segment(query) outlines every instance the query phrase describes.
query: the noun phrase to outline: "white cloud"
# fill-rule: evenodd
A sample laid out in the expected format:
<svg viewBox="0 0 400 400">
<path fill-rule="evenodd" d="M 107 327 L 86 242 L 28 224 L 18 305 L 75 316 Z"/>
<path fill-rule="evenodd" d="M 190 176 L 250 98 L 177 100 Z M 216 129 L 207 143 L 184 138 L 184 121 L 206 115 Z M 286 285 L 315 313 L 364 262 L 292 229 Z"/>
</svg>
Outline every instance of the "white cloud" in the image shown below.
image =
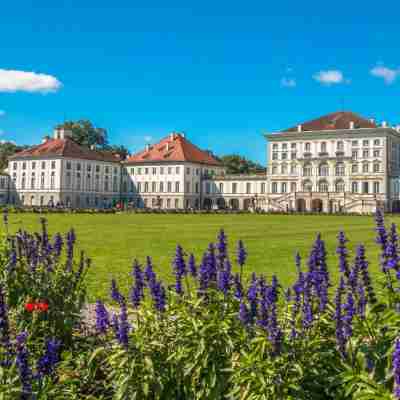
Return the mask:
<svg viewBox="0 0 400 400">
<path fill-rule="evenodd" d="M 5 111 L 0 109 L 0 117 L 4 116 L 6 113 Z"/>
<path fill-rule="evenodd" d="M 329 86 L 335 84 L 340 84 L 346 82 L 348 83 L 349 81 L 344 79 L 343 73 L 339 70 L 328 70 L 324 71 L 320 71 L 312 76 L 314 79 L 322 84 Z"/>
<path fill-rule="evenodd" d="M 20 91 L 25 92 L 34 92 L 45 93 L 54 92 L 61 88 L 62 84 L 56 77 L 50 75 L 32 72 L 0 69 L 0 92 L 16 92 Z"/>
<path fill-rule="evenodd" d="M 145 137 L 144 135 L 144 140 L 147 142 L 151 142 L 153 138 L 151 137 L 153 136 L 146 135 Z"/>
<path fill-rule="evenodd" d="M 291 88 L 296 87 L 297 83 L 295 79 L 293 78 L 287 78 L 285 77 L 281 79 L 281 85 L 282 87 L 286 87 Z"/>
<path fill-rule="evenodd" d="M 382 65 L 378 65 L 376 66 L 370 70 L 370 74 L 375 77 L 382 78 L 385 82 L 385 83 L 389 85 L 395 82 L 395 81 L 398 77 L 400 74 L 400 68 L 396 69 L 391 69 L 386 67 Z"/>
<path fill-rule="evenodd" d="M 9 143 L 16 145 L 16 142 L 11 140 L 0 140 L 0 144 L 4 144 Z"/>
</svg>

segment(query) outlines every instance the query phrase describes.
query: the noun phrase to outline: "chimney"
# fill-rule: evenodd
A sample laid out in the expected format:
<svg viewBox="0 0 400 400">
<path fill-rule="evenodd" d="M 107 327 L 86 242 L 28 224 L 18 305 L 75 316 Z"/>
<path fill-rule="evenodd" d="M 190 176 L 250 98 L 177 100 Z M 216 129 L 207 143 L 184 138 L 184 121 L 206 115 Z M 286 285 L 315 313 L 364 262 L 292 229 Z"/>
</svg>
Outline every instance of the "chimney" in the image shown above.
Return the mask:
<svg viewBox="0 0 400 400">
<path fill-rule="evenodd" d="M 50 139 L 51 138 L 47 135 L 43 137 L 42 142 L 43 144 L 48 142 Z"/>
<path fill-rule="evenodd" d="M 385 128 L 387 127 L 387 122 L 385 121 L 382 122 L 382 127 Z"/>
<path fill-rule="evenodd" d="M 69 137 L 70 139 L 72 136 L 72 131 L 64 128 L 55 128 L 54 131 L 54 139 L 64 139 Z"/>
<path fill-rule="evenodd" d="M 297 131 L 300 132 L 302 132 L 302 126 L 300 123 L 297 127 Z"/>
<path fill-rule="evenodd" d="M 354 121 L 350 121 L 349 128 L 349 129 L 353 130 L 354 128 Z"/>
<path fill-rule="evenodd" d="M 145 149 L 145 150 L 147 153 L 150 149 L 150 144 L 146 144 Z"/>
</svg>

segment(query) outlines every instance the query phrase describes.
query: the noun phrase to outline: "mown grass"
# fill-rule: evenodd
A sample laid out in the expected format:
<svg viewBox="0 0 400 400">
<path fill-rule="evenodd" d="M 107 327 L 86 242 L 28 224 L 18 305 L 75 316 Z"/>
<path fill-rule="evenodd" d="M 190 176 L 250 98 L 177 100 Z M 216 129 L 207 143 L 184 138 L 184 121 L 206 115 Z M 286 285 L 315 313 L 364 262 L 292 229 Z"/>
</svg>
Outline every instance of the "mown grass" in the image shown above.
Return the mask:
<svg viewBox="0 0 400 400">
<path fill-rule="evenodd" d="M 215 240 L 220 228 L 224 228 L 229 240 L 231 258 L 235 260 L 235 249 L 237 240 L 242 238 L 248 251 L 247 271 L 261 273 L 269 277 L 275 273 L 284 285 L 292 283 L 295 277 L 294 254 L 298 250 L 305 261 L 317 232 L 321 232 L 328 248 L 328 261 L 331 273 L 335 278 L 337 267 L 337 260 L 335 252 L 337 232 L 344 230 L 350 241 L 349 248 L 354 252 L 356 244 L 365 243 L 367 250 L 367 255 L 373 271 L 378 271 L 378 248 L 375 242 L 374 221 L 372 217 L 346 216 L 254 215 L 182 215 L 128 214 L 121 213 L 116 215 L 56 214 L 46 214 L 50 233 L 64 232 L 72 226 L 76 231 L 79 249 L 84 249 L 94 262 L 88 277 L 89 295 L 91 299 L 100 298 L 106 299 L 108 295 L 110 278 L 115 277 L 123 288 L 127 289 L 132 262 L 135 257 L 144 262 L 147 255 L 152 257 L 156 269 L 162 278 L 171 281 L 171 262 L 173 258 L 176 244 L 181 244 L 186 251 L 194 253 L 198 262 L 210 242 Z M 39 214 L 10 214 L 10 228 L 14 231 L 21 227 L 28 229 L 39 229 Z M 386 222 L 398 222 L 399 218 L 389 217 Z"/>
</svg>

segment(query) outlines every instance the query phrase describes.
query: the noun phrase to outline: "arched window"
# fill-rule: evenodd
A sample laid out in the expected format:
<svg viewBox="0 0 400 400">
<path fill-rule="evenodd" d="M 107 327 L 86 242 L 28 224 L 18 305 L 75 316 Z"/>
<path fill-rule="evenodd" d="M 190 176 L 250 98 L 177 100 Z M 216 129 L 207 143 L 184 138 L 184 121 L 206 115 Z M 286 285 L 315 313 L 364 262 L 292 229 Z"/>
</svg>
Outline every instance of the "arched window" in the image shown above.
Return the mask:
<svg viewBox="0 0 400 400">
<path fill-rule="evenodd" d="M 337 163 L 335 168 L 335 172 L 336 176 L 344 176 L 345 174 L 345 167 L 343 163 Z"/>
<path fill-rule="evenodd" d="M 273 182 L 272 185 L 272 193 L 277 193 L 277 182 Z"/>
<path fill-rule="evenodd" d="M 321 192 L 327 192 L 329 191 L 328 182 L 326 180 L 322 180 L 318 182 L 318 191 Z"/>
<path fill-rule="evenodd" d="M 379 162 L 375 162 L 373 165 L 373 172 L 375 173 L 379 173 L 380 171 L 380 164 Z"/>
<path fill-rule="evenodd" d="M 322 142 L 320 148 L 322 153 L 325 153 L 327 148 L 326 143 L 327 142 Z"/>
<path fill-rule="evenodd" d="M 312 168 L 311 164 L 305 164 L 303 168 L 303 176 L 311 176 L 312 174 Z"/>
<path fill-rule="evenodd" d="M 343 141 L 338 141 L 337 144 L 337 151 L 343 151 L 344 149 L 344 145 Z"/>
<path fill-rule="evenodd" d="M 303 182 L 303 192 L 311 192 L 312 190 L 312 182 L 309 180 L 307 180 Z"/>
<path fill-rule="evenodd" d="M 311 143 L 307 142 L 306 144 L 305 142 L 305 150 L 306 152 L 310 152 L 311 150 Z"/>
<path fill-rule="evenodd" d="M 319 175 L 320 176 L 328 176 L 329 174 L 329 168 L 328 164 L 324 163 L 319 165 L 319 171 L 318 169 Z"/>
<path fill-rule="evenodd" d="M 272 173 L 273 175 L 277 174 L 277 169 L 278 171 L 277 165 L 273 165 L 272 168 Z"/>
<path fill-rule="evenodd" d="M 358 193 L 358 183 L 359 182 L 356 181 L 352 182 L 351 187 L 352 194 L 353 193 Z"/>
<path fill-rule="evenodd" d="M 345 184 L 343 180 L 337 180 L 335 183 L 335 192 L 339 193 L 341 192 L 345 192 Z"/>
</svg>

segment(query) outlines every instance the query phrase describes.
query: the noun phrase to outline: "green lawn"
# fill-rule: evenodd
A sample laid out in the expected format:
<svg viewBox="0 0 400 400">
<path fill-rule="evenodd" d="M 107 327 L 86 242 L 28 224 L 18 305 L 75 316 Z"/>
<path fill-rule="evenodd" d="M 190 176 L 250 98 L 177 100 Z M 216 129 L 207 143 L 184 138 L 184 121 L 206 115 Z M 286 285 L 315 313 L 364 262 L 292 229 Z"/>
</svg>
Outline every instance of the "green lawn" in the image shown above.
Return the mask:
<svg viewBox="0 0 400 400">
<path fill-rule="evenodd" d="M 311 245 L 317 232 L 321 232 L 327 245 L 330 269 L 334 277 L 338 262 L 335 255 L 336 237 L 339 230 L 343 229 L 350 240 L 350 248 L 353 249 L 359 243 L 364 243 L 367 247 L 367 255 L 374 271 L 378 271 L 378 249 L 374 241 L 375 235 L 373 217 L 367 217 L 252 215 L 157 215 L 147 214 L 87 215 L 83 214 L 69 215 L 47 215 L 50 233 L 64 232 L 72 226 L 76 230 L 79 248 L 84 249 L 93 260 L 93 266 L 88 277 L 89 293 L 92 300 L 98 297 L 107 298 L 110 277 L 116 277 L 124 288 L 129 284 L 128 276 L 132 262 L 135 257 L 144 262 L 145 256 L 150 255 L 153 259 L 157 270 L 164 279 L 171 279 L 171 263 L 177 243 L 181 244 L 187 252 L 193 252 L 198 260 L 209 243 L 214 240 L 220 228 L 224 228 L 229 240 L 230 250 L 233 258 L 237 239 L 242 238 L 249 253 L 247 270 L 265 274 L 268 278 L 275 273 L 284 284 L 290 284 L 295 276 L 294 255 L 298 249 L 303 258 L 307 257 Z M 35 214 L 10 214 L 10 224 L 13 230 L 23 227 L 27 229 L 39 229 L 39 216 Z M 397 216 L 393 220 L 398 222 Z"/>
</svg>

